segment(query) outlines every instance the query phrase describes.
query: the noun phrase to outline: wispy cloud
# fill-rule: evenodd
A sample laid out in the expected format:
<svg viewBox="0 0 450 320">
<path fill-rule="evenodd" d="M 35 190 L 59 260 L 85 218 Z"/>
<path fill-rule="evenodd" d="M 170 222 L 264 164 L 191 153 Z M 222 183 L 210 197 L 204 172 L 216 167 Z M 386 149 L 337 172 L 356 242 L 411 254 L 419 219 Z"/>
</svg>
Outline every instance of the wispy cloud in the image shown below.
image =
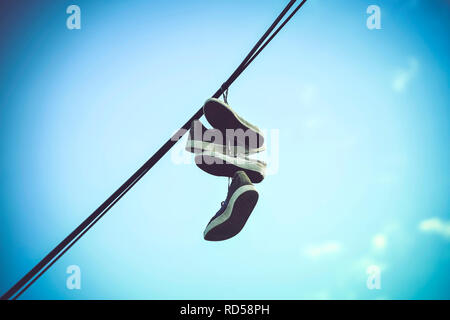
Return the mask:
<svg viewBox="0 0 450 320">
<path fill-rule="evenodd" d="M 387 238 L 385 234 L 380 233 L 380 234 L 375 235 L 372 239 L 372 244 L 375 250 L 381 250 L 385 249 L 387 242 Z"/>
<path fill-rule="evenodd" d="M 432 218 L 430 219 L 424 220 L 420 222 L 419 227 L 419 228 L 422 232 L 433 233 L 440 235 L 449 240 L 450 240 L 450 221 L 444 221 L 439 218 Z"/>
<path fill-rule="evenodd" d="M 417 59 L 413 57 L 408 59 L 408 67 L 403 69 L 398 70 L 395 75 L 392 83 L 392 87 L 394 91 L 399 92 L 403 92 L 411 81 L 416 75 L 419 67 L 419 63 Z"/>
<path fill-rule="evenodd" d="M 342 250 L 342 244 L 336 241 L 331 241 L 318 245 L 311 245 L 305 248 L 305 254 L 311 258 L 315 259 L 321 257 L 325 255 L 337 254 L 338 253 Z"/>
<path fill-rule="evenodd" d="M 354 261 L 353 265 L 354 269 L 352 271 L 353 273 L 356 269 L 358 273 L 364 273 L 367 269 L 367 268 L 371 266 L 375 266 L 379 267 L 382 272 L 383 270 L 383 272 L 387 270 L 387 264 L 378 259 L 376 259 L 370 256 L 364 256 Z"/>
</svg>

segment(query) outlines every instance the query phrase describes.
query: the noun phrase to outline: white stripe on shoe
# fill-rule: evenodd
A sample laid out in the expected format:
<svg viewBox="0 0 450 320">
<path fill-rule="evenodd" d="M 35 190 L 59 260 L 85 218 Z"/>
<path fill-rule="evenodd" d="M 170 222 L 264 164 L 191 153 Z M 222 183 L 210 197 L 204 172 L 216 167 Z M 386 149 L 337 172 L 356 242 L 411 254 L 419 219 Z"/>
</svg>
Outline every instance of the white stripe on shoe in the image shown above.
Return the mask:
<svg viewBox="0 0 450 320">
<path fill-rule="evenodd" d="M 234 205 L 238 198 L 246 192 L 251 191 L 257 192 L 254 186 L 252 185 L 244 185 L 236 190 L 233 194 L 228 203 L 228 205 L 225 211 L 219 216 L 210 222 L 206 228 L 204 232 L 204 238 L 211 230 L 227 221 L 230 218 L 233 211 Z"/>
<path fill-rule="evenodd" d="M 188 139 L 185 149 L 189 152 L 197 153 L 201 153 L 205 151 L 216 152 L 223 153 L 226 147 L 224 145 L 216 144 L 211 142 L 207 142 L 196 140 Z"/>
<path fill-rule="evenodd" d="M 258 160 L 245 157 L 234 157 L 218 152 L 212 152 L 206 151 L 196 156 L 195 161 L 198 167 L 208 173 L 218 176 L 223 176 L 232 177 L 236 171 L 243 170 L 249 177 L 252 183 L 259 183 L 265 178 L 266 163 Z"/>
<path fill-rule="evenodd" d="M 217 144 L 212 142 L 208 142 L 196 140 L 194 140 L 189 137 L 187 141 L 185 149 L 189 152 L 196 153 L 200 153 L 206 151 L 225 153 L 223 151 L 228 149 L 225 145 Z M 265 144 L 264 145 L 260 147 L 255 149 L 248 149 L 243 146 L 231 146 L 229 151 L 227 153 L 234 156 L 243 155 L 247 155 L 259 153 L 266 150 Z"/>
</svg>

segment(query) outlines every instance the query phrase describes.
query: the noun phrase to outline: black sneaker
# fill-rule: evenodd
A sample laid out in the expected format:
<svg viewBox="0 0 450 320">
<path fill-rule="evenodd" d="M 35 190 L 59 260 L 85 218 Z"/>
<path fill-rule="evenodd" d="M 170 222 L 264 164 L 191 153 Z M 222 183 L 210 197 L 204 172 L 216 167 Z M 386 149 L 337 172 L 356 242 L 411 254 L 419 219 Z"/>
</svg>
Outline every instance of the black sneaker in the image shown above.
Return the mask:
<svg viewBox="0 0 450 320">
<path fill-rule="evenodd" d="M 208 173 L 217 176 L 233 177 L 237 171 L 244 171 L 250 179 L 252 183 L 259 183 L 265 178 L 266 163 L 262 161 L 249 158 L 244 156 L 236 157 L 218 152 L 213 152 L 207 151 L 195 156 L 195 162 L 199 168 Z"/>
<path fill-rule="evenodd" d="M 185 149 L 189 152 L 196 153 L 200 153 L 204 151 L 221 152 L 226 154 L 226 145 L 224 142 L 224 137 L 221 131 L 217 129 L 208 129 L 198 120 L 196 120 L 191 123 L 191 128 L 189 132 L 188 138 Z"/>
<path fill-rule="evenodd" d="M 259 128 L 249 123 L 234 112 L 229 105 L 218 99 L 210 98 L 205 103 L 203 107 L 204 115 L 213 128 L 219 129 L 227 139 L 226 130 L 230 129 L 234 130 L 234 137 L 228 137 L 232 140 L 230 144 L 233 146 L 243 147 L 243 150 L 239 150 L 235 153 L 246 154 L 258 153 L 265 150 L 263 135 Z"/>
<path fill-rule="evenodd" d="M 222 203 L 222 207 L 210 221 L 207 226 L 204 232 L 204 239 L 210 241 L 219 241 L 228 239 L 239 233 L 243 228 L 254 208 L 258 200 L 258 193 L 247 176 L 244 171 L 237 171 L 234 176 L 231 184 L 229 187 L 226 200 Z"/>
</svg>

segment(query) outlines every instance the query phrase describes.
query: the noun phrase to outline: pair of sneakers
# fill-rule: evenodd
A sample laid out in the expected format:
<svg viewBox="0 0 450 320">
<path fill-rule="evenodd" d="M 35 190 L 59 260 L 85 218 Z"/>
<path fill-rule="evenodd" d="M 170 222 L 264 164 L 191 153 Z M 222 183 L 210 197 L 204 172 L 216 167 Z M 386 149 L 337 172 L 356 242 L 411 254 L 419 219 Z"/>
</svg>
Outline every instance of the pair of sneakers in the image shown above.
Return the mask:
<svg viewBox="0 0 450 320">
<path fill-rule="evenodd" d="M 264 162 L 250 158 L 249 156 L 265 150 L 263 133 L 255 126 L 246 121 L 231 109 L 229 105 L 215 98 L 211 98 L 206 101 L 203 108 L 205 117 L 213 128 L 208 129 L 198 120 L 192 122 L 185 150 L 196 154 L 195 161 L 199 168 L 210 174 L 232 178 L 226 199 L 222 204 L 221 208 L 214 216 L 208 224 L 204 233 L 205 240 L 216 241 L 229 239 L 241 231 L 258 200 L 258 193 L 252 183 L 260 183 L 264 179 L 266 166 Z"/>
</svg>

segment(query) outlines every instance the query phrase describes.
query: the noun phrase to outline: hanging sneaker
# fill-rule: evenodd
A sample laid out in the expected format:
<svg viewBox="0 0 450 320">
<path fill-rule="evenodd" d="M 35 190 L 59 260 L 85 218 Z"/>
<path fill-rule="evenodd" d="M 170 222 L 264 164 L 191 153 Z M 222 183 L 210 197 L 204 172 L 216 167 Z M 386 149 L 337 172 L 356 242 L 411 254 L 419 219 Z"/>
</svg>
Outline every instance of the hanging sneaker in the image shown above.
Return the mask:
<svg viewBox="0 0 450 320">
<path fill-rule="evenodd" d="M 253 154 L 265 150 L 263 135 L 259 128 L 249 123 L 234 112 L 228 104 L 218 99 L 210 98 L 205 103 L 203 107 L 204 115 L 213 128 L 219 129 L 223 133 L 227 140 L 231 140 L 231 145 L 242 148 L 235 151 L 234 155 L 241 154 Z M 231 129 L 233 134 L 227 134 L 227 129 Z"/>
<path fill-rule="evenodd" d="M 248 158 L 242 156 L 236 157 L 218 152 L 213 152 L 207 151 L 195 156 L 195 162 L 199 168 L 208 173 L 217 176 L 233 177 L 237 171 L 244 171 L 250 179 L 252 183 L 259 183 L 265 178 L 266 163 L 262 161 Z"/>
<path fill-rule="evenodd" d="M 258 193 L 243 170 L 239 171 L 234 174 L 232 182 L 229 187 L 226 199 L 222 204 L 221 208 L 209 222 L 204 232 L 204 239 L 210 241 L 219 241 L 228 239 L 239 233 L 243 228 L 254 208 L 258 200 Z"/>
<path fill-rule="evenodd" d="M 226 153 L 226 145 L 224 142 L 224 137 L 221 131 L 217 129 L 208 129 L 198 120 L 196 120 L 191 123 L 191 129 L 190 129 L 185 149 L 189 152 L 196 153 L 200 153 L 204 151 L 219 152 Z"/>
</svg>

